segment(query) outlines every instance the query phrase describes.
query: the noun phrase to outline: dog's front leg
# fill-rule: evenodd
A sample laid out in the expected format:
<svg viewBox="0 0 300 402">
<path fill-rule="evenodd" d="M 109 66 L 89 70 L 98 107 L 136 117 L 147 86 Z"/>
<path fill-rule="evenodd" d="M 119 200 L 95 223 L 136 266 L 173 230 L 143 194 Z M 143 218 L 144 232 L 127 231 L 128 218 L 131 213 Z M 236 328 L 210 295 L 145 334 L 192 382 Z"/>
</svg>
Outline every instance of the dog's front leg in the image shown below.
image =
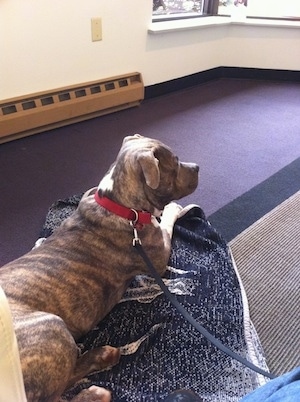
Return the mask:
<svg viewBox="0 0 300 402">
<path fill-rule="evenodd" d="M 160 254 L 155 258 L 159 257 L 158 262 L 156 259 L 156 267 L 157 271 L 161 276 L 164 274 L 171 252 L 171 240 L 172 238 L 174 225 L 182 209 L 180 205 L 174 202 L 172 202 L 166 206 L 163 211 L 159 225 L 162 237 L 163 244 L 163 248 L 161 250 Z M 156 220 L 156 225 L 158 224 Z"/>
<path fill-rule="evenodd" d="M 171 241 L 171 237 L 172 239 L 174 225 L 179 216 L 182 209 L 182 206 L 174 202 L 171 202 L 165 206 L 161 219 L 160 226 L 163 232 L 167 232 L 167 233 L 169 237 L 169 241 Z"/>
</svg>

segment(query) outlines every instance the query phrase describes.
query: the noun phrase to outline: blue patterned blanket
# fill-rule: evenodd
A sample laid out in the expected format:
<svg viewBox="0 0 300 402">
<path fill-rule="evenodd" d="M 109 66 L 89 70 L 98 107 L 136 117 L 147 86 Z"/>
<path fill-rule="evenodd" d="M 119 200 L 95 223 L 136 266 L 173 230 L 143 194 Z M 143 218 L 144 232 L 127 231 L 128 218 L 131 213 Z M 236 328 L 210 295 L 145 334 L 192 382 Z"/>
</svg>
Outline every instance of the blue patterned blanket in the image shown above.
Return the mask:
<svg viewBox="0 0 300 402">
<path fill-rule="evenodd" d="M 116 402 L 160 402 L 171 392 L 179 388 L 192 389 L 206 401 L 237 402 L 246 394 L 265 382 L 264 378 L 223 354 L 192 328 L 179 314 L 165 297 L 153 278 L 144 274 L 135 278 L 121 301 L 106 318 L 102 321 L 78 343 L 82 353 L 88 349 L 108 344 L 120 348 L 122 356 L 118 365 L 109 370 L 95 373 L 83 379 L 65 393 L 63 399 L 68 400 L 84 388 L 94 384 L 110 389 Z M 193 207 L 183 217 L 178 220 L 175 226 L 171 254 L 164 280 L 169 289 L 195 318 L 218 339 L 235 351 L 261 367 L 266 368 L 261 346 L 248 315 L 248 308 L 241 284 L 226 244 L 222 238 L 206 219 L 202 210 L 198 207 Z M 81 196 L 73 196 L 68 199 L 57 201 L 49 210 L 41 237 L 47 237 L 77 206 Z"/>
</svg>

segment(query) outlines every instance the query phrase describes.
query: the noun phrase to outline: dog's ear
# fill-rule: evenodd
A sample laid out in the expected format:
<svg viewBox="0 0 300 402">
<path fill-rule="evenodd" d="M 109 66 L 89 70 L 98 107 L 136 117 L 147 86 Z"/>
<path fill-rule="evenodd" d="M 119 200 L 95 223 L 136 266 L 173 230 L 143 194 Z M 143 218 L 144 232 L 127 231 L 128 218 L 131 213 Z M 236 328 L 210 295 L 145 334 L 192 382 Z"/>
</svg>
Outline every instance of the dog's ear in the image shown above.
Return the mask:
<svg viewBox="0 0 300 402">
<path fill-rule="evenodd" d="M 150 188 L 155 189 L 159 186 L 160 179 L 159 162 L 157 158 L 154 155 L 153 151 L 146 151 L 139 155 L 138 160 L 141 166 L 145 179 L 146 183 Z"/>
</svg>

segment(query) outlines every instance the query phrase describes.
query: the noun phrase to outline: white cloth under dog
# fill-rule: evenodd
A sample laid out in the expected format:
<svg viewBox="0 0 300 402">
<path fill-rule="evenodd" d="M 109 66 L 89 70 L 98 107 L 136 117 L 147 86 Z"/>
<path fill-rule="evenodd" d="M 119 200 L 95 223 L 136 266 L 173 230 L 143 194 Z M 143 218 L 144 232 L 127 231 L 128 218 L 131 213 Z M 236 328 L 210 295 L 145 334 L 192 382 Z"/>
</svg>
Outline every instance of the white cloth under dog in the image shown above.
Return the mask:
<svg viewBox="0 0 300 402">
<path fill-rule="evenodd" d="M 17 402 L 25 402 L 27 401 L 25 393 L 20 361 L 19 352 L 15 332 L 14 332 L 11 314 L 8 302 L 2 288 L 0 286 L 0 380 L 0 402 L 6 402 L 10 401 Z"/>
</svg>

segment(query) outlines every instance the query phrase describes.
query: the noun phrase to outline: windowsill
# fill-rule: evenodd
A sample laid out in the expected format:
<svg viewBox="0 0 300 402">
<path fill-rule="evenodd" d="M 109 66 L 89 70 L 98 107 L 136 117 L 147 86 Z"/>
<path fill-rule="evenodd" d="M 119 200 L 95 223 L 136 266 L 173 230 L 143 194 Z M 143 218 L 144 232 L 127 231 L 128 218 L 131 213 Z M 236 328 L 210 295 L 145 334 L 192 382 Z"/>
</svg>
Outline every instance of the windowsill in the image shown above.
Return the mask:
<svg viewBox="0 0 300 402">
<path fill-rule="evenodd" d="M 210 26 L 233 25 L 260 26 L 271 27 L 299 28 L 300 28 L 300 20 L 284 20 L 252 18 L 242 19 L 231 18 L 230 16 L 209 16 L 205 17 L 186 19 L 157 22 L 152 22 L 147 32 L 151 34 L 157 34 L 185 30 L 197 29 Z"/>
</svg>

